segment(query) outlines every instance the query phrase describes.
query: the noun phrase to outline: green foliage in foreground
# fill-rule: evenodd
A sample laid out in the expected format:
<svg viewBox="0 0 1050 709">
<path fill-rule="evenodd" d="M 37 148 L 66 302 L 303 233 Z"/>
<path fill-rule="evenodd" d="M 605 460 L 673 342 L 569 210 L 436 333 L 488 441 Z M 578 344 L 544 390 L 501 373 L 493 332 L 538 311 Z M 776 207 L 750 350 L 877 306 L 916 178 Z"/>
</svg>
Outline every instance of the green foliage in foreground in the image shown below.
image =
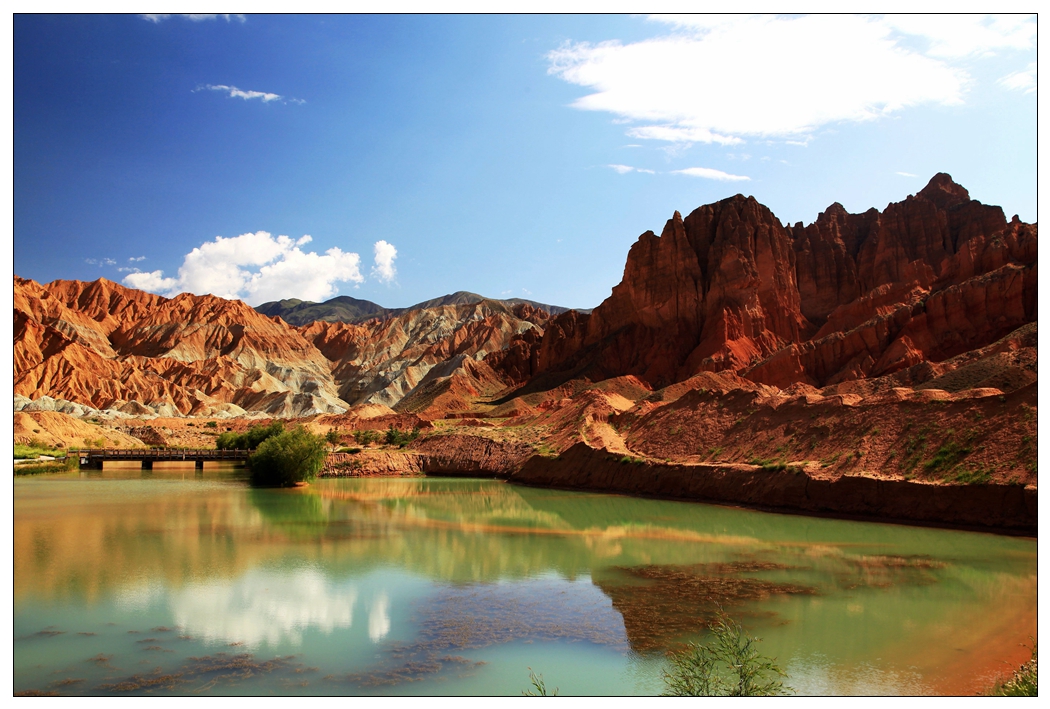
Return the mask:
<svg viewBox="0 0 1050 709">
<path fill-rule="evenodd" d="M 542 675 L 537 675 L 529 666 L 530 681 L 536 691 L 527 689 L 522 692 L 523 696 L 557 696 L 559 688 L 555 688 L 552 692 L 548 693 L 543 680 Z"/>
<path fill-rule="evenodd" d="M 280 434 L 284 431 L 284 424 L 279 421 L 272 421 L 268 426 L 254 426 L 244 433 L 225 432 L 219 435 L 216 440 L 216 447 L 220 450 L 252 450 L 258 448 L 263 441 Z"/>
<path fill-rule="evenodd" d="M 1031 659 L 1020 667 L 1007 681 L 996 685 L 992 692 L 993 696 L 1038 696 L 1037 669 L 1037 647 L 1033 645 Z"/>
<path fill-rule="evenodd" d="M 312 481 L 323 466 L 326 454 L 324 438 L 311 434 L 305 427 L 300 426 L 292 430 L 279 433 L 264 440 L 248 460 L 253 485 L 266 486 L 289 487 L 303 481 Z"/>
<path fill-rule="evenodd" d="M 774 696 L 788 694 L 793 690 L 786 688 L 778 678 L 787 676 L 775 663 L 775 658 L 768 658 L 759 654 L 755 646 L 759 639 L 748 635 L 739 624 L 720 612 L 717 622 L 711 629 L 714 636 L 707 644 L 690 643 L 687 650 L 670 655 L 671 669 L 663 673 L 666 686 L 665 696 Z"/>
</svg>

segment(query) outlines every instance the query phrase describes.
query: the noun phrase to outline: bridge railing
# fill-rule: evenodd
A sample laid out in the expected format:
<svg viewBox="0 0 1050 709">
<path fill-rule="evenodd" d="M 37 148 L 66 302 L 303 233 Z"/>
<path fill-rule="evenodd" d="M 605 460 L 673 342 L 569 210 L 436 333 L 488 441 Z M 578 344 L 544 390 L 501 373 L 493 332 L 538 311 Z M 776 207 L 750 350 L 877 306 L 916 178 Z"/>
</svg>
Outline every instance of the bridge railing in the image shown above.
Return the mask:
<svg viewBox="0 0 1050 709">
<path fill-rule="evenodd" d="M 254 451 L 247 449 L 177 449 L 155 448 L 123 449 L 113 448 L 94 448 L 90 449 L 69 449 L 67 455 L 91 458 L 96 457 L 136 459 L 153 458 L 175 458 L 198 457 L 213 459 L 242 459 L 247 457 Z"/>
</svg>

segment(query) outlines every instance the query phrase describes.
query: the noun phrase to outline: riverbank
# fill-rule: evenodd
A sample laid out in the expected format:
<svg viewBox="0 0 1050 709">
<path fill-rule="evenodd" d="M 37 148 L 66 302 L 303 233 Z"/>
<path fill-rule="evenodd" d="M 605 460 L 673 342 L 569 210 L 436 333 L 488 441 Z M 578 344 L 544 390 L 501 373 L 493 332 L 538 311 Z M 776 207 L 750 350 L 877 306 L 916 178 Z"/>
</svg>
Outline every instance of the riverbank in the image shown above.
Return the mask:
<svg viewBox="0 0 1050 709">
<path fill-rule="evenodd" d="M 367 450 L 356 453 L 330 454 L 320 477 L 357 477 L 437 475 L 497 478 L 524 485 L 735 505 L 767 510 L 823 516 L 839 516 L 876 521 L 934 525 L 1028 536 L 1037 535 L 1037 488 L 990 483 L 946 484 L 883 478 L 868 474 L 836 474 L 816 466 L 791 466 L 672 462 L 627 455 L 579 443 L 558 454 L 538 454 L 529 444 L 494 441 L 483 436 L 452 434 L 428 438 L 407 450 Z"/>
</svg>

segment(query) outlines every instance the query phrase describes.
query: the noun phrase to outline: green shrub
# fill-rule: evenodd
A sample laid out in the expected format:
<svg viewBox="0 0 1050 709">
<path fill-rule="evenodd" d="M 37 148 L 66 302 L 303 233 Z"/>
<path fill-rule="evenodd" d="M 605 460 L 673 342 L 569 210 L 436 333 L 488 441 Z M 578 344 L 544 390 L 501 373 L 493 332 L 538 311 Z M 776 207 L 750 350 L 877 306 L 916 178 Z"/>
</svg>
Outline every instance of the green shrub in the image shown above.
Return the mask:
<svg viewBox="0 0 1050 709">
<path fill-rule="evenodd" d="M 205 426 L 209 428 L 216 428 L 217 426 L 217 422 L 213 421 L 209 421 L 205 423 Z"/>
<path fill-rule="evenodd" d="M 264 440 L 248 460 L 252 485 L 288 487 L 304 481 L 312 481 L 323 466 L 326 454 L 324 441 L 321 437 L 313 435 L 301 425 L 292 430 L 279 433 Z"/>
<path fill-rule="evenodd" d="M 373 430 L 355 430 L 352 434 L 355 440 L 359 445 L 364 446 L 380 441 L 383 437 L 379 431 Z"/>
<path fill-rule="evenodd" d="M 331 429 L 324 435 L 324 441 L 334 449 L 341 443 L 341 435 L 339 431 L 335 429 Z"/>
<path fill-rule="evenodd" d="M 690 643 L 687 650 L 670 655 L 671 669 L 664 672 L 665 696 L 772 696 L 788 694 L 790 690 L 778 678 L 787 676 L 775 662 L 775 658 L 768 658 L 759 654 L 755 646 L 759 639 L 751 636 L 738 624 L 720 612 L 717 621 L 711 628 L 714 637 L 706 644 Z"/>
<path fill-rule="evenodd" d="M 391 425 L 385 433 L 385 442 L 389 445 L 396 445 L 400 447 L 404 447 L 408 443 L 418 438 L 420 431 L 418 427 L 414 428 L 411 432 L 403 432 L 395 428 Z"/>
<path fill-rule="evenodd" d="M 219 450 L 253 450 L 258 448 L 265 440 L 278 435 L 284 431 L 283 423 L 275 420 L 266 426 L 254 426 L 244 433 L 225 432 L 219 435 L 216 440 L 216 445 Z"/>
</svg>

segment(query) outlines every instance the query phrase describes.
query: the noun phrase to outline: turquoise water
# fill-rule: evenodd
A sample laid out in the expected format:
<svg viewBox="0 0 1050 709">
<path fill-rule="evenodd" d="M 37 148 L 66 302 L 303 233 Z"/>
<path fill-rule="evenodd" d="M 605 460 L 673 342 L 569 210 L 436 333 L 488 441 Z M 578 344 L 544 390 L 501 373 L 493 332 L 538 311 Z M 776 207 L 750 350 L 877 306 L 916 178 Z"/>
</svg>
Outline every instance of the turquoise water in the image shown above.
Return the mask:
<svg viewBox="0 0 1050 709">
<path fill-rule="evenodd" d="M 700 638 L 719 607 L 743 624 L 788 673 L 787 684 L 800 694 L 973 694 L 1028 656 L 1023 646 L 1035 632 L 1037 546 L 1033 540 L 975 533 L 772 514 L 717 506 L 517 487 L 497 481 L 431 478 L 323 480 L 297 491 L 249 489 L 241 471 L 127 471 L 40 476 L 14 481 L 14 690 L 68 694 L 449 694 L 516 695 L 529 688 L 529 667 L 562 694 L 659 694 L 668 651 Z"/>
</svg>

